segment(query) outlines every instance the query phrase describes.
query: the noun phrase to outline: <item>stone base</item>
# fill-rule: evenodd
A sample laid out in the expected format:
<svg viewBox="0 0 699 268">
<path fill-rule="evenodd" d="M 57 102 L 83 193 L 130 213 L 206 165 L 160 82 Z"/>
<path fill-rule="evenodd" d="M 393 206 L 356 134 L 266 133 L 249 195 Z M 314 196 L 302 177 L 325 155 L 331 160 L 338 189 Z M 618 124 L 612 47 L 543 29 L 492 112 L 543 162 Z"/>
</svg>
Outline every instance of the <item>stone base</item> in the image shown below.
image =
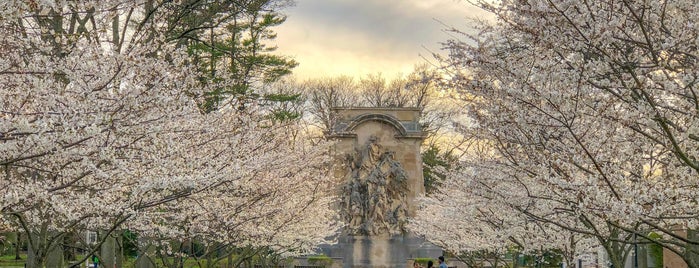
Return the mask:
<svg viewBox="0 0 699 268">
<path fill-rule="evenodd" d="M 384 268 L 409 267 L 410 259 L 427 257 L 434 258 L 442 255 L 442 250 L 430 243 L 420 238 L 408 235 L 398 235 L 394 236 L 343 236 L 338 239 L 338 244 L 329 246 L 321 247 L 322 253 L 332 258 L 342 258 L 343 268 Z"/>
</svg>

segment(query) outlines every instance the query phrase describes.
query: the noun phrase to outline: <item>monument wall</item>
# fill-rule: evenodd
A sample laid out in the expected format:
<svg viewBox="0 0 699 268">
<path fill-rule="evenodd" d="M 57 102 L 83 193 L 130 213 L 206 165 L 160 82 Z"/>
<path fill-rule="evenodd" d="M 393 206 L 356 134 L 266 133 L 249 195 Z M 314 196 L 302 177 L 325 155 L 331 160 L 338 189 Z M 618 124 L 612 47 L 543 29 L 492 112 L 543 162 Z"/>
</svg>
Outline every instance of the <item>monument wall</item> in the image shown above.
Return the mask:
<svg viewBox="0 0 699 268">
<path fill-rule="evenodd" d="M 335 122 L 329 136 L 337 141 L 334 152 L 336 157 L 335 176 L 341 183 L 338 190 L 342 197 L 338 208 L 347 225 L 337 244 L 323 249 L 327 256 L 342 258 L 344 267 L 406 267 L 408 259 L 419 257 L 435 257 L 442 253 L 440 249 L 409 233 L 405 227 L 409 217 L 415 213 L 416 207 L 415 198 L 424 193 L 420 148 L 424 135 L 419 126 L 420 109 L 413 108 L 334 108 Z"/>
</svg>

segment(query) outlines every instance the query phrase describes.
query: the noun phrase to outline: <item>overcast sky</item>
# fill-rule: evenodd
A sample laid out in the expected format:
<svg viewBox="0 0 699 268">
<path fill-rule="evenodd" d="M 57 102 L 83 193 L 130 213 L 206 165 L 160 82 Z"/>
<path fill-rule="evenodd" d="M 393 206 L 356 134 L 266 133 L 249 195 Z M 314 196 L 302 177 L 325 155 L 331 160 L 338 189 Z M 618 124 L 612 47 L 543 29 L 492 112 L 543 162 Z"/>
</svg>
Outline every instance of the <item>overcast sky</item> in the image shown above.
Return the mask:
<svg viewBox="0 0 699 268">
<path fill-rule="evenodd" d="M 389 79 L 399 73 L 409 73 L 415 64 L 423 61 L 420 56 L 431 57 L 429 50 L 438 51 L 440 47 L 439 43 L 449 38 L 442 23 L 462 29 L 466 28 L 470 18 L 482 16 L 483 12 L 463 1 L 453 0 L 296 0 L 296 5 L 284 11 L 288 16 L 287 21 L 276 29 L 278 36 L 276 43 L 279 48 L 278 52 L 295 58 L 301 64 L 293 71 L 300 80 L 341 75 L 359 77 L 367 74 L 380 72 Z"/>
</svg>

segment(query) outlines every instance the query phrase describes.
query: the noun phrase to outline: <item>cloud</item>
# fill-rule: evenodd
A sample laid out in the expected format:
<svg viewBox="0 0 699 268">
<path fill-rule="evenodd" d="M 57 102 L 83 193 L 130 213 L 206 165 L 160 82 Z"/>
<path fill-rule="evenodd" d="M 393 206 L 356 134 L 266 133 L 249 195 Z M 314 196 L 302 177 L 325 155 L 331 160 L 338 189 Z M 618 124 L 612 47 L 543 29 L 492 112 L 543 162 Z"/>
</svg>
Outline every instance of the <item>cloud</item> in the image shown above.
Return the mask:
<svg viewBox="0 0 699 268">
<path fill-rule="evenodd" d="M 288 20 L 277 29 L 278 35 L 277 43 L 280 53 L 292 56 L 301 63 L 294 72 L 301 78 L 308 78 L 341 75 L 359 76 L 380 72 L 388 76 L 410 72 L 413 65 L 422 61 L 420 55 L 429 55 L 431 51 L 437 51 L 440 47 L 439 42 L 446 40 L 450 37 L 442 30 L 446 27 L 442 23 L 462 29 L 468 26 L 468 16 L 481 16 L 483 12 L 462 2 L 450 0 L 298 0 L 297 5 L 287 10 Z"/>
</svg>

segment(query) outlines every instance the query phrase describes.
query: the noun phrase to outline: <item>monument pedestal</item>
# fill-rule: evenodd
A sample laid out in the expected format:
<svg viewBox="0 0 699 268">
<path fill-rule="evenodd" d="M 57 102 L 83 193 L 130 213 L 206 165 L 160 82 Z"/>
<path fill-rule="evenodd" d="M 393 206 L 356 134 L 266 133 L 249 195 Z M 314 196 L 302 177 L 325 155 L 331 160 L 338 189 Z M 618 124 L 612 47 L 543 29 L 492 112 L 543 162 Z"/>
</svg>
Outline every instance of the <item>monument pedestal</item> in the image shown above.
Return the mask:
<svg viewBox="0 0 699 268">
<path fill-rule="evenodd" d="M 442 250 L 421 238 L 408 235 L 397 235 L 389 236 L 344 236 L 338 239 L 338 243 L 334 245 L 328 246 L 322 248 L 323 254 L 334 258 L 338 257 L 342 258 L 343 268 L 385 268 L 408 267 L 408 259 L 431 257 L 434 258 L 442 254 Z"/>
</svg>

